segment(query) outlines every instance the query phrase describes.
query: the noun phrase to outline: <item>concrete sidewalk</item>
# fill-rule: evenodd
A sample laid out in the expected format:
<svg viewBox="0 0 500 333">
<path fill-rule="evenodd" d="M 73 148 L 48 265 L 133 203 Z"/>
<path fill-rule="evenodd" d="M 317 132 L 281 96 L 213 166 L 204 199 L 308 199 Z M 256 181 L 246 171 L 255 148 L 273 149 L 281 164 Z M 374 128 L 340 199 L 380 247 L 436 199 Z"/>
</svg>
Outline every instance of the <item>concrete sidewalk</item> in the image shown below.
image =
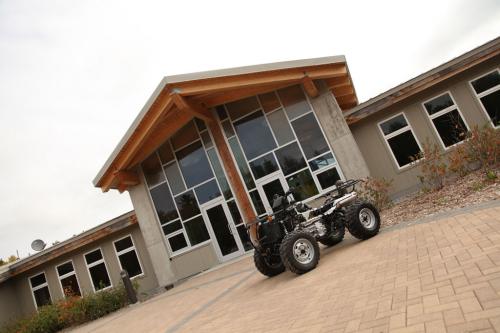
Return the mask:
<svg viewBox="0 0 500 333">
<path fill-rule="evenodd" d="M 288 272 L 273 278 L 266 278 L 255 271 L 251 256 L 232 264 L 196 277 L 169 291 L 142 304 L 130 307 L 107 317 L 77 328 L 73 332 L 283 332 L 500 332 L 500 201 L 486 205 L 435 217 L 434 221 L 425 221 L 391 229 L 365 242 L 347 238 L 341 245 L 323 250 L 319 266 L 313 271 L 299 277 Z"/>
</svg>

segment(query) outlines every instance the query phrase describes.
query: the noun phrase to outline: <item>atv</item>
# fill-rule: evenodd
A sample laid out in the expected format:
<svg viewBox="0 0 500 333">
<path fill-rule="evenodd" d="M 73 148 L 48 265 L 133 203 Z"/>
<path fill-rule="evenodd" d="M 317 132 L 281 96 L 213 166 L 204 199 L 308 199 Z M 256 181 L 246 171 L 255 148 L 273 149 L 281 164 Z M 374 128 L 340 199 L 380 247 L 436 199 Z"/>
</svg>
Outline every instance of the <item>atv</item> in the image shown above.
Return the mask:
<svg viewBox="0 0 500 333">
<path fill-rule="evenodd" d="M 378 234 L 380 227 L 380 217 L 378 211 L 371 203 L 358 199 L 354 186 L 361 180 L 348 180 L 344 181 L 337 181 L 335 189 L 323 195 L 324 201 L 320 207 L 313 208 L 306 204 L 293 199 L 294 188 L 289 189 L 284 195 L 274 195 L 273 206 L 273 213 L 265 217 L 256 220 L 247 227 L 249 234 L 252 227 L 256 228 L 256 237 L 254 247 L 254 262 L 257 269 L 263 274 L 270 277 L 278 275 L 287 269 L 296 274 L 303 274 L 315 268 L 319 262 L 320 254 L 318 242 L 329 247 L 335 245 L 343 240 L 346 228 L 356 239 L 365 240 Z"/>
</svg>

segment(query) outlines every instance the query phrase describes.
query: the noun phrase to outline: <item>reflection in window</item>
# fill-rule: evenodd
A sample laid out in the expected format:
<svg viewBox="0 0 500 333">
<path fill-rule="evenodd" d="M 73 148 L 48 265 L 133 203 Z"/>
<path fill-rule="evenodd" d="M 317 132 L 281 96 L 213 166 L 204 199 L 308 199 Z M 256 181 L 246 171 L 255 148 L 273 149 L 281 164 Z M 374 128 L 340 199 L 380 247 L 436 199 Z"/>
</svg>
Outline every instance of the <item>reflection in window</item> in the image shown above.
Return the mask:
<svg viewBox="0 0 500 333">
<path fill-rule="evenodd" d="M 249 163 L 255 179 L 258 179 L 269 174 L 278 170 L 279 169 L 274 156 L 271 152 L 268 154 L 263 156 Z"/>
<path fill-rule="evenodd" d="M 176 162 L 174 161 L 175 162 L 171 163 L 165 167 L 164 166 L 165 173 L 169 182 L 170 187 L 174 195 L 175 195 L 182 192 L 186 190 L 186 189 L 181 177 L 182 177 L 178 166 Z"/>
<path fill-rule="evenodd" d="M 215 107 L 215 109 L 219 118 L 221 121 L 227 118 L 228 117 L 224 105 L 219 105 Z"/>
<path fill-rule="evenodd" d="M 330 165 L 332 165 L 336 163 L 335 159 L 332 154 L 333 153 L 328 153 L 326 154 L 309 161 L 309 164 L 312 170 L 315 171 Z"/>
<path fill-rule="evenodd" d="M 230 117 L 233 121 L 256 110 L 260 107 L 257 98 L 254 96 L 250 97 L 239 100 L 226 104 L 227 109 Z"/>
<path fill-rule="evenodd" d="M 158 217 L 161 223 L 167 222 L 174 219 L 178 217 L 173 200 L 168 187 L 167 182 L 156 187 L 150 191 L 151 196 L 158 215 Z"/>
<path fill-rule="evenodd" d="M 126 270 L 130 278 L 143 274 L 142 268 L 139 261 L 133 241 L 130 235 L 120 240 L 114 242 L 115 250 L 122 270 Z"/>
<path fill-rule="evenodd" d="M 284 111 L 281 109 L 267 115 L 269 123 L 277 140 L 279 145 L 283 145 L 292 141 L 295 139 L 293 132 Z"/>
<path fill-rule="evenodd" d="M 70 261 L 56 267 L 57 274 L 65 297 L 77 296 L 81 296 L 81 293 L 79 285 L 73 265 L 74 264 Z"/>
<path fill-rule="evenodd" d="M 91 277 L 92 283 L 95 291 L 101 290 L 111 286 L 111 282 L 108 273 L 101 250 L 97 249 L 85 255 L 85 259 L 89 273 Z"/>
<path fill-rule="evenodd" d="M 195 122 L 191 121 L 189 123 L 184 126 L 176 133 L 172 136 L 171 141 L 172 145 L 175 150 L 179 149 L 199 139 L 199 136 L 194 123 Z"/>
<path fill-rule="evenodd" d="M 202 216 L 199 216 L 184 223 L 184 224 L 191 246 L 198 244 L 210 239 L 209 234 L 207 230 Z"/>
<path fill-rule="evenodd" d="M 310 159 L 328 151 L 329 149 L 328 145 L 316 120 L 312 112 L 291 122 L 294 129 L 300 144 L 305 154 L 307 159 Z"/>
<path fill-rule="evenodd" d="M 180 214 L 182 219 L 186 220 L 196 215 L 200 214 L 200 212 L 196 199 L 192 190 L 184 193 L 176 197 L 175 196 L 175 201 Z"/>
<path fill-rule="evenodd" d="M 300 201 L 304 200 L 317 194 L 318 194 L 318 190 L 315 184 L 309 169 L 307 169 L 291 176 L 286 179 L 289 187 L 294 189 L 293 193 L 295 200 Z"/>
<path fill-rule="evenodd" d="M 146 160 L 142 162 L 142 168 L 147 184 L 151 187 L 156 185 L 166 180 L 165 179 L 160 162 L 156 153 L 152 153 Z"/>
<path fill-rule="evenodd" d="M 306 167 L 306 163 L 300 150 L 297 143 L 295 142 L 290 144 L 275 151 L 276 156 L 278 160 L 284 175 L 287 175 Z"/>
<path fill-rule="evenodd" d="M 237 164 L 242 176 L 246 186 L 248 190 L 255 188 L 255 184 L 249 169 L 242 151 L 236 137 L 234 137 L 228 140 L 235 159 L 236 159 Z"/>
<path fill-rule="evenodd" d="M 35 304 L 37 308 L 46 305 L 51 304 L 51 297 L 50 292 L 46 278 L 44 272 L 30 278 L 30 283 L 32 292 L 35 300 Z"/>
<path fill-rule="evenodd" d="M 234 126 L 246 157 L 250 160 L 269 151 L 277 147 L 271 132 L 263 114 L 262 111 L 258 111 L 242 119 L 235 122 Z"/>
<path fill-rule="evenodd" d="M 162 225 L 162 229 L 165 236 L 166 236 L 178 230 L 182 229 L 182 225 L 180 221 L 181 220 L 175 220 L 177 221 L 170 222 L 166 224 Z"/>
<path fill-rule="evenodd" d="M 257 190 L 252 190 L 254 191 L 249 192 L 250 197 L 255 208 L 257 215 L 260 215 L 265 213 L 266 212 L 261 198 Z"/>
<path fill-rule="evenodd" d="M 226 200 L 232 197 L 232 193 L 221 165 L 216 152 L 215 149 L 208 149 L 207 152 L 209 159 L 211 163 L 218 182 L 221 189 Z"/>
<path fill-rule="evenodd" d="M 173 252 L 177 251 L 185 247 L 187 247 L 187 243 L 185 238 L 183 234 L 181 232 L 180 234 L 173 236 L 169 238 L 168 239 L 169 244 L 172 251 Z"/>
<path fill-rule="evenodd" d="M 233 199 L 232 201 L 227 202 L 231 215 L 236 226 L 243 223 L 243 220 L 240 213 L 236 203 Z"/>
<path fill-rule="evenodd" d="M 198 199 L 200 205 L 202 205 L 207 202 L 221 196 L 221 194 L 219 188 L 215 179 L 213 180 L 208 182 L 195 188 L 196 195 Z"/>
<path fill-rule="evenodd" d="M 477 79 L 472 81 L 471 83 L 476 94 L 479 99 L 481 104 L 489 118 L 492 122 L 495 127 L 500 126 L 500 73 L 498 69 Z"/>
<path fill-rule="evenodd" d="M 335 181 L 340 180 L 340 177 L 335 167 L 325 171 L 318 174 L 317 175 L 318 180 L 322 189 L 324 190 L 335 185 Z"/>
<path fill-rule="evenodd" d="M 278 93 L 282 103 L 290 119 L 295 118 L 311 110 L 310 106 L 300 86 L 298 85 L 289 87 L 278 90 Z"/>
<path fill-rule="evenodd" d="M 162 164 L 165 164 L 173 160 L 174 160 L 174 155 L 170 145 L 170 143 L 171 142 L 167 141 L 158 149 L 158 153 Z"/>
<path fill-rule="evenodd" d="M 204 150 L 200 141 L 198 141 L 176 152 L 177 159 L 178 159 L 180 168 L 185 180 L 187 188 L 189 188 L 213 177 L 213 175 Z"/>
<path fill-rule="evenodd" d="M 245 226 L 243 225 L 241 225 L 237 227 L 237 230 L 241 241 L 243 245 L 245 251 L 249 251 L 254 248 L 253 247 L 248 233 Z"/>
<path fill-rule="evenodd" d="M 266 113 L 274 110 L 280 107 L 281 105 L 275 92 L 273 92 L 275 91 L 259 95 L 258 97 L 262 106 L 262 107 Z"/>
</svg>

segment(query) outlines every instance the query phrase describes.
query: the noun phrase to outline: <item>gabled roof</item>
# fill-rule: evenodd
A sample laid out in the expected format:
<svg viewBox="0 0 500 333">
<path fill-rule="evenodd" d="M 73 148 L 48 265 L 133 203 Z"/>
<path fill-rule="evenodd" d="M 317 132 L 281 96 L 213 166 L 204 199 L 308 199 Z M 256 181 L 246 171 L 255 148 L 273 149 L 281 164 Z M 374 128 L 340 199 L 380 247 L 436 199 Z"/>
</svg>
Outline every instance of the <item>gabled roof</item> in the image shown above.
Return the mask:
<svg viewBox="0 0 500 333">
<path fill-rule="evenodd" d="M 356 106 L 345 113 L 346 120 L 348 124 L 352 124 L 372 114 L 382 110 L 394 104 L 404 100 L 424 90 L 464 71 L 472 67 L 496 56 L 500 55 L 500 36 L 464 54 L 438 66 L 418 76 Z"/>
<path fill-rule="evenodd" d="M 165 77 L 160 83 L 93 181 L 94 185 L 106 191 L 112 188 L 123 190 L 128 186 L 138 183 L 137 175 L 131 171 L 169 137 L 194 117 L 208 121 L 212 121 L 212 114 L 207 110 L 214 106 L 299 83 L 303 84 L 306 91 L 313 94 L 317 91 L 314 81 L 320 79 L 325 81 L 342 109 L 349 109 L 358 103 L 357 98 L 344 55 L 320 58 L 290 61 L 179 75 Z"/>
</svg>

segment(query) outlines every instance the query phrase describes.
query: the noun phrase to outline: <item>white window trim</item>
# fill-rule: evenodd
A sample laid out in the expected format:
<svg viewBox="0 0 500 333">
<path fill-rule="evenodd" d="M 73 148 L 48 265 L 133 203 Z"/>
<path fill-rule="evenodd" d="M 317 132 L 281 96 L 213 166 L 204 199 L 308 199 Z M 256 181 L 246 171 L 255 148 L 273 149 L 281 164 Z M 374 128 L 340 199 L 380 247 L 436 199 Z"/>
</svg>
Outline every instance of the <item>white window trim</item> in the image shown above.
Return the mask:
<svg viewBox="0 0 500 333">
<path fill-rule="evenodd" d="M 109 270 L 101 247 L 97 247 L 99 248 L 94 248 L 94 249 L 83 254 L 83 259 L 85 263 L 92 287 L 94 292 L 100 292 L 109 289 L 113 287 L 113 282 L 109 273 Z M 110 282 L 110 286 L 97 290 L 95 288 L 90 271 L 90 267 L 91 268 L 103 262 L 106 269 L 106 271 L 107 275 Z M 97 250 L 99 250 L 101 254 L 102 258 L 99 260 L 90 264 L 87 263 L 85 256 L 90 253 L 91 253 Z"/>
<path fill-rule="evenodd" d="M 141 271 L 141 273 L 132 277 L 129 279 L 133 279 L 145 276 L 145 273 L 142 264 L 141 260 L 136 249 L 135 243 L 131 234 L 129 234 L 125 236 L 114 241 L 113 242 L 113 247 L 119 264 L 120 270 L 121 271 L 125 268 L 123 268 L 120 260 L 120 256 L 129 252 L 134 251 L 138 261 Z M 131 240 L 132 246 L 123 250 L 119 251 L 117 251 L 115 244 L 115 243 L 127 238 L 129 237 Z"/>
<path fill-rule="evenodd" d="M 38 307 L 34 293 L 36 291 L 45 287 L 47 287 L 49 291 L 49 297 L 52 304 L 52 293 L 51 293 L 47 278 L 47 276 L 45 273 L 45 271 L 42 271 L 28 277 L 28 281 L 30 288 L 33 301 L 36 309 L 38 310 L 39 307 Z M 45 283 L 35 287 L 32 286 L 31 278 L 32 278 L 41 274 L 43 274 L 45 279 Z"/>
<path fill-rule="evenodd" d="M 62 285 L 62 280 L 73 275 L 75 275 L 75 277 L 77 281 L 78 287 L 80 291 L 80 294 L 83 295 L 81 288 L 80 282 L 77 274 L 76 273 L 75 266 L 72 259 L 70 259 L 55 266 L 56 277 L 57 275 L 59 282 L 59 283 L 63 297 L 66 297 L 63 286 Z M 58 267 L 66 264 L 70 262 L 72 264 L 73 270 L 72 272 L 60 276 L 58 271 Z"/>
<path fill-rule="evenodd" d="M 500 84 L 478 94 L 475 90 L 472 84 L 472 82 L 477 80 L 483 77 L 496 71 L 500 73 L 500 69 L 496 67 L 496 69 L 490 71 L 482 74 L 469 81 L 469 86 L 479 105 L 481 109 L 484 113 L 488 122 L 490 123 L 492 127 L 497 129 L 500 128 L 500 124 L 496 126 L 493 123 L 493 122 L 484 106 L 480 99 L 485 96 L 489 95 L 499 90 L 500 90 Z"/>
<path fill-rule="evenodd" d="M 426 100 L 421 103 L 423 109 L 428 118 L 435 133 L 436 134 L 441 145 L 444 150 L 447 151 L 458 145 L 462 144 L 465 140 L 465 139 L 450 146 L 446 147 L 442 139 L 433 122 L 433 119 L 452 111 L 456 109 L 460 116 L 466 127 L 467 131 L 470 131 L 470 128 L 467 122 L 453 96 L 450 90 L 447 90 L 433 96 L 433 97 Z M 446 94 L 450 94 L 449 95 L 454 105 L 450 106 L 432 115 L 429 114 L 425 106 L 425 102 L 426 103 L 441 96 Z"/>
<path fill-rule="evenodd" d="M 414 138 L 421 152 L 423 151 L 420 142 L 413 129 L 404 111 L 387 118 L 377 123 L 377 126 L 385 144 L 387 149 L 389 152 L 398 171 L 401 171 L 412 167 L 414 165 L 411 162 L 403 166 L 399 166 L 399 164 L 388 142 L 388 138 L 389 139 L 404 133 L 410 131 Z M 381 124 L 382 124 L 390 120 L 399 116 L 402 114 L 407 124 L 406 126 L 391 133 L 386 135 L 381 128 Z M 419 159 L 414 162 L 420 161 Z"/>
</svg>

